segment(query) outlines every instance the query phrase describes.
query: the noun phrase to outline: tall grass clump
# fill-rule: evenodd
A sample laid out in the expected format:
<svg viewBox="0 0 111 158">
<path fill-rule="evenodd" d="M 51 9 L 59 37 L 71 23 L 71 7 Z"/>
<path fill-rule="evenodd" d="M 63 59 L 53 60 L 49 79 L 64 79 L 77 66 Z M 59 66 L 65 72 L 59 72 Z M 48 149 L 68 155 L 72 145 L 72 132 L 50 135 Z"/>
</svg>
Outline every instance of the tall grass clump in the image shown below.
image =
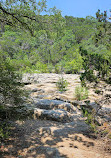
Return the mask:
<svg viewBox="0 0 111 158">
<path fill-rule="evenodd" d="M 59 77 L 58 83 L 57 81 L 56 86 L 60 92 L 63 92 L 67 90 L 66 87 L 67 89 L 68 83 L 63 77 L 63 75 L 60 79 Z"/>
<path fill-rule="evenodd" d="M 86 87 L 78 86 L 75 88 L 75 95 L 76 99 L 80 101 L 81 100 L 87 99 L 88 97 L 88 89 Z"/>
</svg>

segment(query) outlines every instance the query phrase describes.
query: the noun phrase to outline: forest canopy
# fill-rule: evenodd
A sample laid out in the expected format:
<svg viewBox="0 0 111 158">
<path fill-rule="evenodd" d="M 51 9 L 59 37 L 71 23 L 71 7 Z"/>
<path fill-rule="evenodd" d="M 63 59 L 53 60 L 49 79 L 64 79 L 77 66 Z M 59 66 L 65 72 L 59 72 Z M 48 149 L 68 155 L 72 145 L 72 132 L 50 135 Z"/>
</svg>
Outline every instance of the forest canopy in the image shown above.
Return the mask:
<svg viewBox="0 0 111 158">
<path fill-rule="evenodd" d="M 101 13 L 100 9 L 96 13 L 96 18 L 89 16 L 85 18 L 80 18 L 71 16 L 67 16 L 63 17 L 60 11 L 55 8 L 49 9 L 47 7 L 47 1 L 45 0 L 40 1 L 32 0 L 4 0 L 0 2 L 0 19 L 1 23 L 0 42 L 0 50 L 3 55 L 4 59 L 8 61 L 10 65 L 20 72 L 53 72 L 60 73 L 62 70 L 66 73 L 77 73 L 84 69 L 87 72 L 95 70 L 99 72 L 99 76 L 105 78 L 109 78 L 111 67 L 111 24 L 109 20 L 107 20 L 107 12 Z M 40 13 L 45 12 L 45 15 Z"/>
</svg>

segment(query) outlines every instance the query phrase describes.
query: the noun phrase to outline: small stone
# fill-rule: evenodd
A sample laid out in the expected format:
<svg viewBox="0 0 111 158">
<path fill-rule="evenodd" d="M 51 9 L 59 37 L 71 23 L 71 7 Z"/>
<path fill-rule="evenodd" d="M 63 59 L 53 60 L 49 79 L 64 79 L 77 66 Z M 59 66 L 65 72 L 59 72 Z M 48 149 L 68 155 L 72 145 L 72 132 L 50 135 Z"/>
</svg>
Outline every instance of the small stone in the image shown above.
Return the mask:
<svg viewBox="0 0 111 158">
<path fill-rule="evenodd" d="M 38 90 L 39 89 L 35 88 L 30 91 L 32 92 L 37 92 Z"/>
</svg>

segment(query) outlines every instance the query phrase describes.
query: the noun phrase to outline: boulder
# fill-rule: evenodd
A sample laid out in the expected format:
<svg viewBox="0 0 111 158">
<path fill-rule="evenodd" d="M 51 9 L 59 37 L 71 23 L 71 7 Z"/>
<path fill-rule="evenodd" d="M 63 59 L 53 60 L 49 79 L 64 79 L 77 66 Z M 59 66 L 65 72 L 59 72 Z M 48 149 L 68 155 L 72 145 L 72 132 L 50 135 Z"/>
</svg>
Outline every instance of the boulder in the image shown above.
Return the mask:
<svg viewBox="0 0 111 158">
<path fill-rule="evenodd" d="M 65 109 L 63 110 L 67 111 L 71 113 L 75 112 L 76 114 L 76 108 L 71 104 L 63 101 L 57 100 L 53 100 L 43 99 L 39 99 L 35 98 L 34 100 L 33 98 L 34 104 L 35 104 L 37 108 L 49 110 L 55 109 L 53 110 L 58 109 Z"/>
<path fill-rule="evenodd" d="M 86 132 L 88 134 L 89 131 L 90 133 L 90 128 L 88 124 L 86 124 L 83 120 L 77 119 L 72 122 L 70 122 L 63 124 L 61 125 L 63 126 L 58 126 L 42 127 L 38 128 L 37 132 L 42 136 L 43 136 L 45 137 L 50 135 L 51 137 L 51 135 L 54 136 L 59 137 L 63 135 L 68 135 L 69 133 L 72 134 L 76 132 L 79 133 Z"/>
<path fill-rule="evenodd" d="M 39 153 L 39 157 L 40 157 L 43 158 L 41 157 L 48 158 L 62 158 L 59 152 L 56 148 L 52 148 L 47 146 L 39 146 L 35 148 L 37 153 Z M 33 148 L 32 147 L 32 149 L 33 149 Z M 38 157 L 38 156 L 37 155 L 37 157 Z"/>
<path fill-rule="evenodd" d="M 69 122 L 73 120 L 73 118 L 70 113 L 62 109 L 58 110 L 48 110 L 35 108 L 34 111 L 34 117 L 35 119 L 38 118 L 44 119 L 51 120 L 59 122 L 65 122 L 63 123 L 68 122 Z"/>
<path fill-rule="evenodd" d="M 81 106 L 79 107 L 83 106 L 87 106 L 87 104 L 83 101 L 79 101 L 75 100 L 71 103 L 75 106 Z"/>
<path fill-rule="evenodd" d="M 41 91 L 37 88 L 34 88 L 30 91 L 33 92 Z"/>
</svg>

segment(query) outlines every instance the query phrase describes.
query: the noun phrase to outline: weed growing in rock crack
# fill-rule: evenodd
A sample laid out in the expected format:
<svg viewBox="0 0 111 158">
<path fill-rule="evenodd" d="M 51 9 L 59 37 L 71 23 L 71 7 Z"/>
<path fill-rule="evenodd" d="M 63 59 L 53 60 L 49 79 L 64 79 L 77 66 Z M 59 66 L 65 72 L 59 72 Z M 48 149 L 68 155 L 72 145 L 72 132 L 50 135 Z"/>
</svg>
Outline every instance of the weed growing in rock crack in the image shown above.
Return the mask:
<svg viewBox="0 0 111 158">
<path fill-rule="evenodd" d="M 60 92 L 63 92 L 67 90 L 66 87 L 67 89 L 68 83 L 63 77 L 63 75 L 60 79 L 59 77 L 58 83 L 57 81 L 56 86 Z"/>
<path fill-rule="evenodd" d="M 111 132 L 108 136 L 109 139 L 111 139 Z"/>
<path fill-rule="evenodd" d="M 86 120 L 85 122 L 90 125 L 91 128 L 96 134 L 97 130 L 96 131 L 97 122 L 95 120 L 96 111 L 94 109 L 89 112 L 87 108 L 83 107 L 82 108 L 83 116 L 88 118 Z"/>
<path fill-rule="evenodd" d="M 88 91 L 86 87 L 77 86 L 75 89 L 75 96 L 77 100 L 83 100 L 88 98 Z"/>
<path fill-rule="evenodd" d="M 100 90 L 96 89 L 95 92 L 96 94 L 100 94 L 102 92 Z"/>
</svg>

